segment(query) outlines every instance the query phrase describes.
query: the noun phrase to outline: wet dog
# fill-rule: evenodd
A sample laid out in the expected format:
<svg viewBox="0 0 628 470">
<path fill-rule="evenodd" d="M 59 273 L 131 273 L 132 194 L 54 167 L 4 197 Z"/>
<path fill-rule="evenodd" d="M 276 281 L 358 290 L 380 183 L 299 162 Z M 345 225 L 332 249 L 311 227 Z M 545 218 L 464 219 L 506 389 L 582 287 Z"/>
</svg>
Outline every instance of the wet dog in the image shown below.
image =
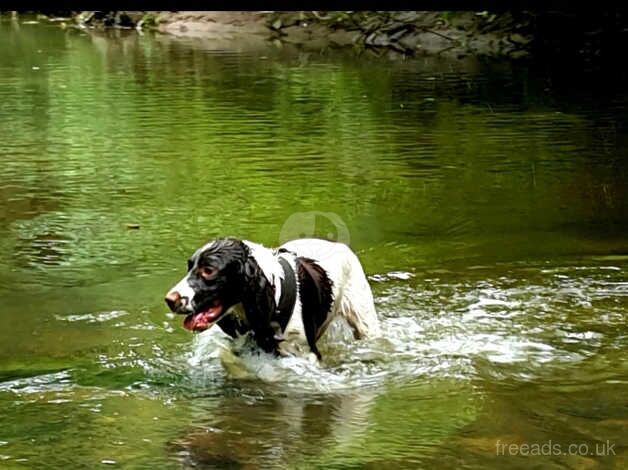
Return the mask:
<svg viewBox="0 0 628 470">
<path fill-rule="evenodd" d="M 216 324 L 227 334 L 233 337 L 250 334 L 260 348 L 267 352 L 284 354 L 286 349 L 281 346 L 286 342 L 307 345 L 319 360 L 321 356 L 316 344 L 334 318 L 339 316 L 345 319 L 357 339 L 380 335 L 380 327 L 373 301 L 372 293 L 361 264 L 351 249 L 345 244 L 317 239 L 299 239 L 288 242 L 276 249 L 269 249 L 259 244 L 234 238 L 221 238 L 213 241 L 198 249 L 188 261 L 188 272 L 166 295 L 166 303 L 173 312 L 186 315 L 183 324 L 187 330 L 204 331 Z"/>
</svg>

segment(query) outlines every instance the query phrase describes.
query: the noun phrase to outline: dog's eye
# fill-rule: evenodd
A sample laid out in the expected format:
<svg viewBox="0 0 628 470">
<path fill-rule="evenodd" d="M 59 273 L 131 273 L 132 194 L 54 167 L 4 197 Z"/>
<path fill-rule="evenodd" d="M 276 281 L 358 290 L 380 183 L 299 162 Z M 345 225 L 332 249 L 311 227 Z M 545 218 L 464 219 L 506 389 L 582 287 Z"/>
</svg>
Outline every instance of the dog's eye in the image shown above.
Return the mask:
<svg viewBox="0 0 628 470">
<path fill-rule="evenodd" d="M 217 269 L 211 267 L 203 266 L 204 267 L 199 267 L 198 272 L 200 276 L 207 280 L 212 278 L 216 275 L 217 271 Z"/>
</svg>

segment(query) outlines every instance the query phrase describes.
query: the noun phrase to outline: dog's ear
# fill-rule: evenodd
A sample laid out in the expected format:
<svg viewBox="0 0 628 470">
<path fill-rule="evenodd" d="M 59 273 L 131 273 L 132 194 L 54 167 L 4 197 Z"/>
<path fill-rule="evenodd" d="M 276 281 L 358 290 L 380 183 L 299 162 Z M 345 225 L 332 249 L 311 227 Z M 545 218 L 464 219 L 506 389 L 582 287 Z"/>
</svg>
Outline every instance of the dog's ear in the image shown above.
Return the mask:
<svg viewBox="0 0 628 470">
<path fill-rule="evenodd" d="M 299 290 L 302 306 L 302 316 L 306 337 L 311 350 L 317 357 L 320 361 L 321 356 L 316 346 L 316 342 L 319 338 L 321 332 L 321 328 L 327 319 L 333 300 L 332 288 L 333 284 L 324 269 L 314 261 L 308 258 L 302 257 L 297 257 L 296 260 L 299 283 Z"/>
<path fill-rule="evenodd" d="M 261 348 L 268 352 L 272 352 L 276 350 L 275 332 L 271 326 L 271 321 L 276 310 L 275 293 L 274 287 L 265 276 L 258 264 L 253 257 L 249 256 L 244 263 L 242 272 L 244 279 L 244 286 L 242 296 L 242 301 L 246 314 L 247 319 L 253 331 L 256 341 Z"/>
</svg>

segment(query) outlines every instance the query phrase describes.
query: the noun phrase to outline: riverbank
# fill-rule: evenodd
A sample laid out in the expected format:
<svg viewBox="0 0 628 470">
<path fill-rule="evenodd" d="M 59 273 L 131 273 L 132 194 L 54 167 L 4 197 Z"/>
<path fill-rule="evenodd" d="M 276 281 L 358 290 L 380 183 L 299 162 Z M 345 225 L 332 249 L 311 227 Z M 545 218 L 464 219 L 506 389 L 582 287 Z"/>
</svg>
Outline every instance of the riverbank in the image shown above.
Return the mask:
<svg viewBox="0 0 628 470">
<path fill-rule="evenodd" d="M 365 52 L 379 55 L 430 56 L 463 57 L 469 55 L 518 58 L 528 55 L 532 36 L 528 33 L 529 19 L 524 14 L 477 12 L 444 12 L 422 11 L 382 12 L 321 12 L 313 11 L 279 12 L 272 11 L 246 12 L 217 11 L 183 12 L 103 11 L 99 12 L 83 12 L 73 15 L 74 23 L 79 28 L 136 28 L 140 30 L 153 30 L 180 37 L 193 37 L 221 41 L 268 42 L 280 47 L 287 44 L 306 50 L 322 50 L 330 48 L 351 48 L 360 53 Z"/>
<path fill-rule="evenodd" d="M 470 54 L 496 56 L 521 56 L 526 54 L 526 47 L 531 39 L 517 32 L 512 16 L 508 12 L 499 16 L 494 14 L 469 12 L 421 12 L 415 11 L 393 12 L 302 12 L 200 12 L 170 13 L 158 16 L 154 22 L 158 30 L 179 36 L 225 34 L 259 34 L 276 43 L 286 43 L 310 50 L 349 47 L 361 52 L 367 50 L 380 54 L 389 51 L 406 55 L 435 55 L 458 56 Z"/>
</svg>

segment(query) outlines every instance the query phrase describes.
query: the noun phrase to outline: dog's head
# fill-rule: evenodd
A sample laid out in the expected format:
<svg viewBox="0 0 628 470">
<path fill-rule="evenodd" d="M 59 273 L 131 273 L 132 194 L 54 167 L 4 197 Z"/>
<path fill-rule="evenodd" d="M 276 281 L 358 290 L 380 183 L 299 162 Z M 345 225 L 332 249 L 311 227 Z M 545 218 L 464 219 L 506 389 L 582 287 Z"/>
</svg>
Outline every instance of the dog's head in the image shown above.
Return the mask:
<svg viewBox="0 0 628 470">
<path fill-rule="evenodd" d="M 176 313 L 185 314 L 184 327 L 189 330 L 200 331 L 208 329 L 226 315 L 230 308 L 242 301 L 244 280 L 247 262 L 249 258 L 249 249 L 242 241 L 231 238 L 225 238 L 216 240 L 207 244 L 195 252 L 188 261 L 188 272 L 167 294 L 165 300 L 170 309 Z"/>
</svg>

